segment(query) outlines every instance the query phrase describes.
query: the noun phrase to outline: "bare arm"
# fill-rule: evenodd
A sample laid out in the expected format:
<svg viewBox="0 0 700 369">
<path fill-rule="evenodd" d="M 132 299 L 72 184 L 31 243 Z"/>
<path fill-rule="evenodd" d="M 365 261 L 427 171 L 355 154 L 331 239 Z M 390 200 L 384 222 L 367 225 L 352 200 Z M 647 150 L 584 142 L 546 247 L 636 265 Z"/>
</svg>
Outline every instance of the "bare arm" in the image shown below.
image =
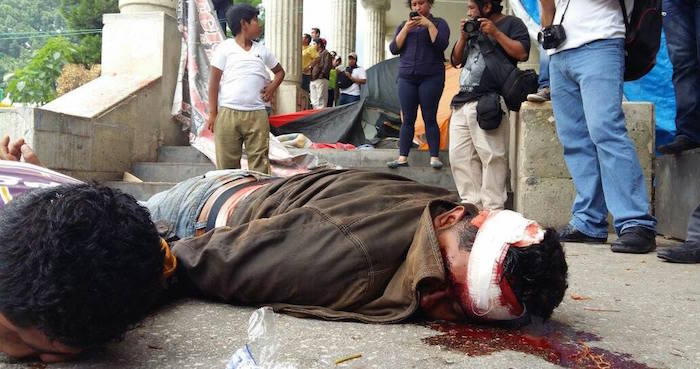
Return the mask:
<svg viewBox="0 0 700 369">
<path fill-rule="evenodd" d="M 213 134 L 216 117 L 218 113 L 218 98 L 220 83 L 223 71 L 213 66 L 212 66 L 210 71 L 209 86 L 208 96 L 209 100 L 209 109 L 208 128 Z"/>
<path fill-rule="evenodd" d="M 265 87 L 262 92 L 263 94 L 263 100 L 267 102 L 271 100 L 276 90 L 282 82 L 286 73 L 285 72 L 282 66 L 278 63 L 272 70 L 274 74 L 274 78 L 272 82 Z"/>
<path fill-rule="evenodd" d="M 541 25 L 544 27 L 551 26 L 553 22 L 556 8 L 555 7 L 554 0 L 540 0 L 541 5 L 542 9 L 541 18 Z"/>
<path fill-rule="evenodd" d="M 468 40 L 468 35 L 464 31 L 464 25 L 468 19 L 464 18 L 460 22 L 460 31 L 461 29 L 460 37 L 453 48 L 450 59 L 451 63 L 453 67 L 457 68 L 461 67 L 462 62 L 464 57 L 464 50 Z"/>
</svg>

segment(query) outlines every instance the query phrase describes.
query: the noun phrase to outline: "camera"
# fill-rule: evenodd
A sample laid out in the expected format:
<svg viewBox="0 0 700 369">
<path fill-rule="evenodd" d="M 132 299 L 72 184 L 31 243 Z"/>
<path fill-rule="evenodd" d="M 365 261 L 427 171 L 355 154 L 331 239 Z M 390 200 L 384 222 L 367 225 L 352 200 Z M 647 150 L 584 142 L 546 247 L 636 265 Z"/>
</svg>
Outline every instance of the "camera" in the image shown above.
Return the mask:
<svg viewBox="0 0 700 369">
<path fill-rule="evenodd" d="M 409 14 L 409 18 L 411 19 L 415 17 L 419 17 L 420 16 L 418 12 L 416 11 L 411 11 Z"/>
<path fill-rule="evenodd" d="M 544 49 L 554 49 L 560 46 L 566 39 L 566 34 L 564 29 L 562 25 L 558 24 L 559 25 L 554 25 L 543 28 L 538 34 L 537 41 L 541 44 Z"/>
<path fill-rule="evenodd" d="M 480 27 L 481 23 L 479 20 L 474 19 L 470 19 L 465 22 L 465 23 L 463 27 L 463 31 L 469 35 L 473 35 L 480 31 Z"/>
</svg>

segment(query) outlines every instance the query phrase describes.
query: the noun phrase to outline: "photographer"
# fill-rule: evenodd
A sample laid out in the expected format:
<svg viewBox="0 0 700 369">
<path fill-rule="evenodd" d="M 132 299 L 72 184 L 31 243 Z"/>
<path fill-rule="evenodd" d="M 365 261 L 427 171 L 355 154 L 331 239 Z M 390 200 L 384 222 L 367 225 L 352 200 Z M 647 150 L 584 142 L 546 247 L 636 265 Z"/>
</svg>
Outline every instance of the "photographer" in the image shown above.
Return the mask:
<svg viewBox="0 0 700 369">
<path fill-rule="evenodd" d="M 468 19 L 461 19 L 461 35 L 451 52 L 451 63 L 456 68 L 463 67 L 459 78 L 460 90 L 452 100 L 452 112 L 449 135 L 449 153 L 452 172 L 462 202 L 473 203 L 484 209 L 503 209 L 506 200 L 508 111 L 502 98 L 498 93 L 500 86 L 495 81 L 484 57 L 482 46 L 489 46 L 505 57 L 514 65 L 519 61 L 528 60 L 530 41 L 526 26 L 519 18 L 502 14 L 501 0 L 469 0 Z"/>
<path fill-rule="evenodd" d="M 550 55 L 550 76 L 551 98 L 558 136 L 564 149 L 564 157 L 577 192 L 570 222 L 560 233 L 560 240 L 570 242 L 606 243 L 608 234 L 607 211 L 613 214 L 615 230 L 620 238 L 610 245 L 613 252 L 646 253 L 656 249 L 655 237 L 656 219 L 651 216 L 645 181 L 633 143 L 628 134 L 622 109 L 622 93 L 625 64 L 625 39 L 626 29 L 620 2 L 616 0 L 556 0 L 540 0 L 542 5 L 542 31 L 539 38 Z M 632 10 L 634 0 L 626 0 L 626 9 Z"/>
</svg>

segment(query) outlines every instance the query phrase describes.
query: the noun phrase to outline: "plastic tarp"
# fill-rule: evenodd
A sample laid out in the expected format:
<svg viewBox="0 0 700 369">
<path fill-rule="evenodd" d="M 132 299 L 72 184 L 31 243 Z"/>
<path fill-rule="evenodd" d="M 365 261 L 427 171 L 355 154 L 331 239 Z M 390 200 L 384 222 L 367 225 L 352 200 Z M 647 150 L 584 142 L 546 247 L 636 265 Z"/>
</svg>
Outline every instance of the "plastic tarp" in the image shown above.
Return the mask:
<svg viewBox="0 0 700 369">
<path fill-rule="evenodd" d="M 276 136 L 293 133 L 301 133 L 310 139 L 313 143 L 325 143 L 332 144 L 337 142 L 359 146 L 366 143 L 364 131 L 362 125 L 362 111 L 365 105 L 365 100 L 362 99 L 358 102 L 337 107 L 321 109 L 317 113 L 302 115 L 301 118 L 289 121 L 285 124 L 276 127 L 271 125 L 271 132 Z M 276 116 L 270 119 L 276 119 Z"/>
<path fill-rule="evenodd" d="M 672 140 L 675 133 L 675 118 L 676 110 L 674 89 L 672 83 L 672 65 L 670 61 L 666 44 L 665 35 L 662 35 L 662 42 L 656 60 L 656 66 L 644 77 L 636 81 L 626 82 L 623 88 L 626 99 L 630 101 L 646 101 L 654 103 L 655 107 L 656 135 L 656 146 L 661 145 Z M 515 15 L 524 20 L 531 36 L 539 31 L 540 13 L 538 6 L 539 0 L 507 0 Z"/>
<path fill-rule="evenodd" d="M 387 111 L 400 116 L 400 102 L 398 96 L 397 82 L 399 58 L 393 58 L 379 63 L 368 69 L 367 74 L 367 88 L 363 89 L 363 94 L 366 98 L 366 107 Z M 450 102 L 459 89 L 459 79 L 460 69 L 453 68 L 450 64 L 445 64 L 446 76 L 444 89 L 438 107 L 437 120 L 440 132 L 440 148 L 445 151 L 448 146 L 449 122 L 451 115 Z M 419 150 L 428 150 L 427 140 L 425 136 L 425 124 L 420 109 L 415 124 L 414 143 L 418 144 Z"/>
</svg>

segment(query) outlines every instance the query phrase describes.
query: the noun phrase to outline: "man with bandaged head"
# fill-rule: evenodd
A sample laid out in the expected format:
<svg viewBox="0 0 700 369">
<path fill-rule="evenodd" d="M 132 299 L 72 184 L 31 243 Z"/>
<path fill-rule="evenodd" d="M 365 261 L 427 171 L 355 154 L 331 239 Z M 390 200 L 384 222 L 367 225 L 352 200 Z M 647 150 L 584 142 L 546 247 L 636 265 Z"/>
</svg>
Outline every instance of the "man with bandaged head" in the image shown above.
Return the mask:
<svg viewBox="0 0 700 369">
<path fill-rule="evenodd" d="M 6 352 L 14 357 L 39 355 L 42 359 L 59 360 L 70 358 L 82 349 L 117 339 L 148 312 L 156 296 L 167 287 L 238 305 L 271 305 L 276 311 L 301 317 L 381 323 L 397 323 L 417 314 L 429 319 L 481 321 L 517 326 L 528 323 L 530 315 L 548 318 L 561 301 L 566 288 L 567 264 L 556 234 L 511 211 L 480 212 L 474 205 L 460 204 L 458 196 L 444 189 L 420 184 L 399 176 L 358 170 L 319 170 L 282 179 L 243 170 L 216 171 L 185 181 L 145 202 L 148 213 L 129 196 L 102 186 L 77 183 L 71 179 L 51 180 L 53 187 L 29 189 L 23 178 L 46 170 L 31 164 L 0 162 L 0 175 L 16 177 L 9 189 L 15 198 L 0 210 L 0 260 L 0 327 L 16 348 Z M 4 158 L 19 158 L 21 152 L 10 143 Z M 50 259 L 55 267 L 41 273 L 31 266 L 38 266 Z M 118 257 L 139 252 L 146 261 Z M 99 291 L 99 302 L 80 291 Z M 11 286 L 3 280 L 12 277 L 25 285 Z M 120 209 L 132 209 L 134 215 L 127 221 Z M 51 300 L 41 298 L 41 290 L 52 290 Z M 65 214 L 69 219 L 56 223 L 55 214 Z M 12 233 L 28 221 L 34 226 Z M 130 239 L 131 228 L 138 230 L 139 237 Z M 71 257 L 80 253 L 83 267 Z M 65 282 L 57 289 L 51 277 Z M 40 293 L 29 300 L 26 290 Z M 18 271 L 4 266 L 27 265 Z M 22 166 L 22 174 L 11 168 Z M 76 295 L 87 301 L 78 304 Z M 124 291 L 115 284 L 130 287 Z"/>
</svg>

